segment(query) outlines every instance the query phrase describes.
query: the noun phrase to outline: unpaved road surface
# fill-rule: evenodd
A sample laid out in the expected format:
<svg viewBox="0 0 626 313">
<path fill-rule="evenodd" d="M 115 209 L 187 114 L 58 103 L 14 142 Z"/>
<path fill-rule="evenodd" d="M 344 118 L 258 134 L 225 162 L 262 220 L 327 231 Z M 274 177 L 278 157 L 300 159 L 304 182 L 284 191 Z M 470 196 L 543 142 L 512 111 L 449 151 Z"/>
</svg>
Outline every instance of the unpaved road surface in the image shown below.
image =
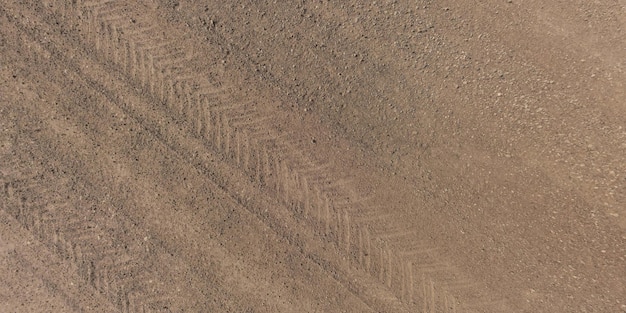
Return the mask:
<svg viewBox="0 0 626 313">
<path fill-rule="evenodd" d="M 626 312 L 626 1 L 596 1 L 477 0 L 459 1 L 158 1 L 30 1 L 2 0 L 0 8 L 0 312 Z"/>
</svg>

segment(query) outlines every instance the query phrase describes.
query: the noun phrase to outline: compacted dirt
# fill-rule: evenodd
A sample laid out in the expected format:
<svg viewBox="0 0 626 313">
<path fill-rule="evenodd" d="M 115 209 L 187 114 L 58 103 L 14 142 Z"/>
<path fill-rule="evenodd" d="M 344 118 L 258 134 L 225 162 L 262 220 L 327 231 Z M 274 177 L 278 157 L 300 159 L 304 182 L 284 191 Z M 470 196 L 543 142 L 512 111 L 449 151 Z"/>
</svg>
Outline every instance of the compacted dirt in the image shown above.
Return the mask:
<svg viewBox="0 0 626 313">
<path fill-rule="evenodd" d="M 30 1 L 2 0 L 0 12 L 0 312 L 626 312 L 626 4 L 623 0 L 589 1 L 488 0 L 400 1 L 156 1 Z"/>
</svg>

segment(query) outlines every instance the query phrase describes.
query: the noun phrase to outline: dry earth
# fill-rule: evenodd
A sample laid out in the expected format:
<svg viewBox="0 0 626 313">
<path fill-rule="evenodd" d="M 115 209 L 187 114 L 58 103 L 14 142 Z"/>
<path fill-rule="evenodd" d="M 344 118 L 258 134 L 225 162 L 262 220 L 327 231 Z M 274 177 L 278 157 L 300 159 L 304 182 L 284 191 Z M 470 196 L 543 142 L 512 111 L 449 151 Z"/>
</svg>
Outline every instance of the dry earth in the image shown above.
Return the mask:
<svg viewBox="0 0 626 313">
<path fill-rule="evenodd" d="M 0 312 L 626 312 L 626 1 L 451 0 L 311 1 L 117 1 L 113 0 L 35 1 L 1 0 L 0 15 Z"/>
</svg>

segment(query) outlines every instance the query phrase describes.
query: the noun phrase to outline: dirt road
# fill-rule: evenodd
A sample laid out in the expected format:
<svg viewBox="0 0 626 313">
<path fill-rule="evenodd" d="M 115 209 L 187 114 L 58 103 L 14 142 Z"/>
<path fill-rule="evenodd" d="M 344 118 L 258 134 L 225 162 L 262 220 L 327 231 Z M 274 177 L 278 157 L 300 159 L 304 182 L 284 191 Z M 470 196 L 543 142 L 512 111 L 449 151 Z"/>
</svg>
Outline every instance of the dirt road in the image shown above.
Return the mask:
<svg viewBox="0 0 626 313">
<path fill-rule="evenodd" d="M 622 1 L 388 1 L 221 1 L 4 1 L 0 8 L 0 312 L 626 312 L 626 3 Z"/>
</svg>

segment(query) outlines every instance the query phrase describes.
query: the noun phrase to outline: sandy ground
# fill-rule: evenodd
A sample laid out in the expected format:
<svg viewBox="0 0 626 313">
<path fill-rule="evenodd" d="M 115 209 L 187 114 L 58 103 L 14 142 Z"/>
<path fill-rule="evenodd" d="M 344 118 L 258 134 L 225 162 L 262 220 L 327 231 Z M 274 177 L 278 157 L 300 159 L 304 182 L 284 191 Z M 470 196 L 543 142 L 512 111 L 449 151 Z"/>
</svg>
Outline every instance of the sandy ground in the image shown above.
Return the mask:
<svg viewBox="0 0 626 313">
<path fill-rule="evenodd" d="M 618 312 L 626 312 L 626 1 L 601 1 L 472 0 L 464 1 L 306 1 L 2 1 L 0 12 L 0 312 Z"/>
</svg>

